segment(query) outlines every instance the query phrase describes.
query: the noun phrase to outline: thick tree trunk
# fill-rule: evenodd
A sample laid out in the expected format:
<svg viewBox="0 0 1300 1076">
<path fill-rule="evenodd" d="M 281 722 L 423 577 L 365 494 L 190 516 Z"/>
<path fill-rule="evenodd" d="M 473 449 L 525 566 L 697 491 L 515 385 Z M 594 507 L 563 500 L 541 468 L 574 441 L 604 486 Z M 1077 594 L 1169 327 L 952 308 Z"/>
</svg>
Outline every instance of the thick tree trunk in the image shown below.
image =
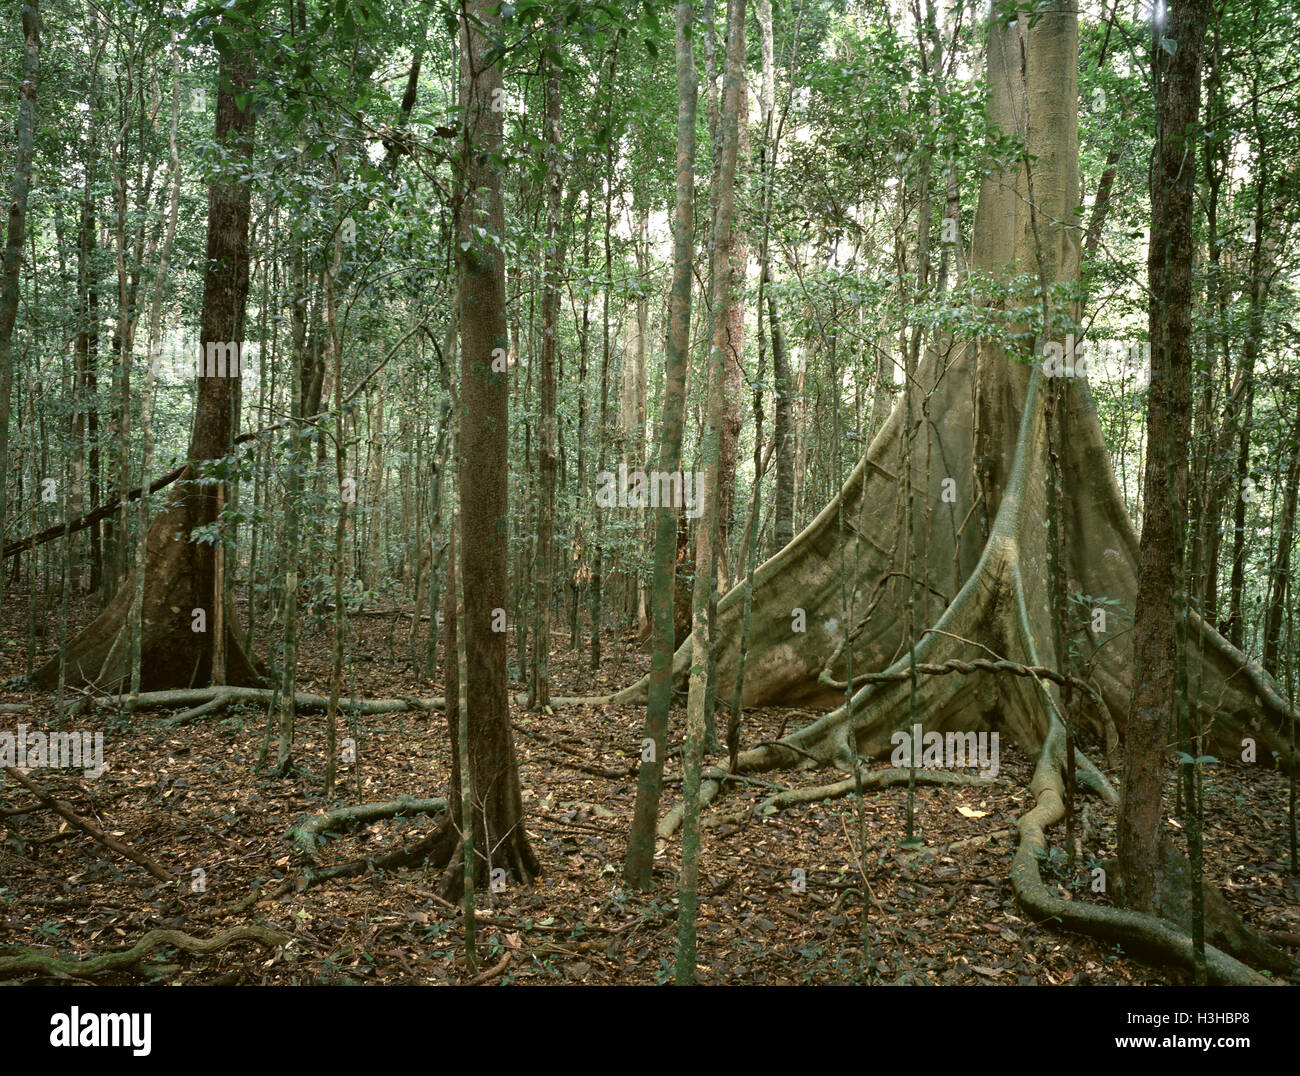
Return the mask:
<svg viewBox="0 0 1300 1076">
<path fill-rule="evenodd" d="M 910 432 L 932 442 L 934 466 L 926 470 L 924 448 L 914 451 L 906 474 L 902 408 L 895 409 L 837 495 L 792 542 L 761 566 L 755 575 L 750 649 L 744 676 L 744 705 L 841 702 L 847 630 L 855 673 L 893 675 L 909 664 L 900 625 L 909 585 L 903 578 L 905 539 L 897 514 L 908 483 L 934 512 L 918 512 L 912 545 L 926 550 L 932 566 L 928 588 L 911 582 L 918 619 L 931 626 L 915 648 L 918 663 L 987 656 L 984 646 L 1013 661 L 1057 666 L 1050 630 L 1045 536 L 1047 465 L 1045 448 L 1043 368 L 1012 360 L 990 341 L 941 340 L 923 355 L 916 377 L 929 400 L 927 425 Z M 1062 441 L 1064 569 L 1071 591 L 1110 598 L 1131 612 L 1137 595 L 1138 540 L 1115 479 L 1085 378 L 1066 379 Z M 1239 752 L 1243 734 L 1258 740 L 1262 760 L 1276 750 L 1284 766 L 1296 764 L 1286 732 L 1291 710 L 1267 675 L 1189 610 L 1189 653 L 1200 655 L 1202 687 L 1194 719 L 1213 729 L 1206 749 Z M 1055 719 L 1044 687 L 1018 678 L 973 673 L 921 679 L 917 704 L 929 730 L 999 729 L 1035 752 L 1050 740 Z M 1073 151 L 1074 96 L 1074 53 L 1045 33 L 1058 18 L 1037 21 L 1028 51 L 1048 98 L 1029 111 L 1030 152 L 1038 157 L 1034 177 L 1039 223 L 1068 220 L 1078 180 L 1060 174 Z M 909 721 L 907 685 L 858 678 L 854 699 L 787 738 L 795 752 L 772 746 L 741 754 L 742 767 L 807 764 L 799 750 L 846 765 L 852 754 L 883 755 L 891 749 L 890 734 Z M 1100 736 L 1128 715 L 1133 667 L 1133 636 L 1111 617 L 1103 638 L 1094 637 L 1083 619 L 1063 642 L 1089 656 L 1086 674 L 1095 694 L 1085 694 L 1075 722 L 1080 735 Z M 988 274 L 1014 262 L 1036 265 L 1023 175 L 992 174 L 982 182 L 972 253 L 973 269 Z M 1025 106 L 1019 26 L 992 25 L 989 44 L 990 112 L 1005 129 L 1014 131 Z M 735 588 L 719 601 L 716 655 L 720 683 L 734 677 L 744 588 Z M 1071 279 L 1076 270 L 1078 231 L 1058 228 L 1057 280 Z M 852 608 L 865 611 L 852 626 L 842 623 L 840 547 L 851 570 Z M 674 657 L 675 683 L 685 684 L 693 645 L 686 639 Z M 645 679 L 610 697 L 621 704 L 645 700 Z M 975 517 L 987 516 L 987 540 Z"/>
<path fill-rule="evenodd" d="M 237 618 L 230 607 L 215 617 L 216 577 L 213 545 L 189 541 L 194 530 L 217 519 L 217 488 L 194 483 L 199 462 L 226 457 L 232 446 L 237 414 L 239 376 L 230 376 L 243 345 L 245 309 L 249 278 L 248 235 L 250 206 L 248 182 L 239 175 L 215 178 L 209 185 L 208 234 L 201 321 L 197 403 L 188 455 L 191 462 L 148 532 L 143 601 L 140 687 L 146 691 L 209 683 L 211 677 L 216 621 L 223 622 L 227 683 L 246 686 L 260 682 L 260 673 L 246 652 Z M 129 576 L 99 616 L 67 645 L 68 682 L 93 683 L 103 688 L 121 683 L 129 674 L 129 648 L 125 630 L 135 581 Z M 221 60 L 214 140 L 227 146 L 237 162 L 251 155 L 254 118 L 250 99 L 241 110 L 235 96 L 250 94 L 254 74 L 248 58 L 230 53 Z M 33 684 L 50 687 L 58 680 L 58 663 L 55 659 L 33 674 Z M 208 361 L 213 354 L 225 357 L 224 365 Z"/>
<path fill-rule="evenodd" d="M 166 186 L 169 192 L 167 221 L 160 249 L 150 313 L 148 334 L 149 368 L 142 398 L 141 421 L 143 456 L 141 471 L 141 487 L 147 487 L 152 477 L 154 446 L 152 407 L 162 345 L 162 310 L 170 259 L 178 221 L 181 175 L 178 146 L 180 75 L 176 36 L 173 30 L 170 43 L 173 73 L 173 84 L 169 130 L 169 156 Z M 132 679 L 132 708 L 140 690 L 140 652 L 142 640 L 143 582 L 147 551 L 148 498 L 141 498 L 138 505 L 137 541 L 133 564 L 133 599 L 128 613 L 129 663 Z M 225 670 L 223 660 L 219 667 L 220 678 L 214 677 L 215 683 L 224 680 Z M 219 642 L 221 627 L 219 617 L 216 627 Z"/>
</svg>

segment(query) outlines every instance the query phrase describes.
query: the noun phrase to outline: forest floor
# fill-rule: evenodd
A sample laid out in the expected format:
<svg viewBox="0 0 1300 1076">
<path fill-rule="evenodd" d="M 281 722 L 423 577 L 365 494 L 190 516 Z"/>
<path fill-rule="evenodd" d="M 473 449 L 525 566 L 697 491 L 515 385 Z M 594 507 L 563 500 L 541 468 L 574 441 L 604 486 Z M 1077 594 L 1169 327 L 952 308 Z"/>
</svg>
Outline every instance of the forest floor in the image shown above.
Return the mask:
<svg viewBox="0 0 1300 1076">
<path fill-rule="evenodd" d="M 435 896 L 435 876 L 416 869 L 337 880 L 261 902 L 238 920 L 203 913 L 239 901 L 258 880 L 270 891 L 293 870 L 297 855 L 284 837 L 290 826 L 321 809 L 398 797 L 447 795 L 449 754 L 442 714 L 414 711 L 340 720 L 339 734 L 358 743 L 360 790 L 349 766 L 331 802 L 323 802 L 325 716 L 300 714 L 293 777 L 276 781 L 254 770 L 266 727 L 264 710 L 247 706 L 169 730 L 158 725 L 166 713 L 138 713 L 129 723 L 81 716 L 72 727 L 104 731 L 106 772 L 91 780 L 73 772 L 37 771 L 32 778 L 87 818 L 185 878 L 179 893 L 44 810 L 0 818 L 0 947 L 37 946 L 70 960 L 130 946 L 149 929 L 172 926 L 203 938 L 242 922 L 266 922 L 296 939 L 277 952 L 242 943 L 204 957 L 162 948 L 137 968 L 95 981 L 246 984 L 448 983 L 466 980 L 460 918 Z M 873 899 L 862 946 L 862 879 L 857 865 L 858 815 L 852 796 L 727 822 L 704 833 L 697 979 L 707 984 L 1156 984 L 1182 981 L 1178 972 L 1150 968 L 1109 945 L 1028 922 L 1007 880 L 1018 819 L 1029 807 L 1030 758 L 1003 742 L 998 776 L 990 786 L 916 789 L 916 813 L 925 848 L 904 851 L 906 786 L 869 793 L 863 804 L 868 889 Z M 656 861 L 654 889 L 643 894 L 623 890 L 620 877 L 643 723 L 642 708 L 574 707 L 537 715 L 515 705 L 513 715 L 529 835 L 545 872 L 535 884 L 479 895 L 481 967 L 502 967 L 494 982 L 652 984 L 671 979 L 680 841 L 669 840 Z M 1230 762 L 1209 768 L 1205 778 L 1206 868 L 1250 927 L 1265 932 L 1300 934 L 1300 885 L 1286 873 L 1286 781 L 1262 767 Z M 349 691 L 370 698 L 441 694 L 441 688 L 411 675 L 406 620 L 354 615 Z M 555 694 L 603 693 L 633 681 L 649 663 L 630 638 L 607 638 L 599 674 L 557 632 L 551 667 Z M 1090 890 L 1091 866 L 1114 853 L 1114 812 L 1089 798 L 1081 801 L 1082 854 L 1069 877 L 1060 826 L 1043 879 L 1066 895 L 1105 901 Z M 430 832 L 433 819 L 417 817 L 370 824 L 322 844 L 323 864 L 376 854 Z M 26 671 L 28 595 L 9 591 L 0 628 L 0 684 Z M 304 628 L 298 690 L 327 693 L 330 643 L 325 627 Z M 0 690 L 0 704 L 28 704 L 23 712 L 0 712 L 0 730 L 54 728 L 54 698 Z M 765 708 L 745 712 L 742 744 L 773 738 L 818 716 L 813 711 Z M 764 775 L 774 788 L 835 782 L 844 775 L 828 770 Z M 755 807 L 772 789 L 753 784 L 713 805 L 723 815 Z M 665 809 L 677 801 L 679 752 L 666 765 Z M 0 808 L 32 800 L 4 778 Z M 206 891 L 188 892 L 195 868 L 204 871 Z M 89 620 L 89 605 L 72 610 L 77 626 Z"/>
</svg>

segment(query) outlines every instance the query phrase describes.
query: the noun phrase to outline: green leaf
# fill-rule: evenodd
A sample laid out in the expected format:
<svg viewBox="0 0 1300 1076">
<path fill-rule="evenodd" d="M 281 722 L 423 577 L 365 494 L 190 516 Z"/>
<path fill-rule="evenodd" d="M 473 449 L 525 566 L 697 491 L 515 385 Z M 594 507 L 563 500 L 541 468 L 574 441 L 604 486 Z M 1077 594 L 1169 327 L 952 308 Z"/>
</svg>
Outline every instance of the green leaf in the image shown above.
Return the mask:
<svg viewBox="0 0 1300 1076">
<path fill-rule="evenodd" d="M 1162 35 L 1160 39 L 1160 45 L 1171 57 L 1176 54 L 1178 43 L 1175 39 Z"/>
</svg>

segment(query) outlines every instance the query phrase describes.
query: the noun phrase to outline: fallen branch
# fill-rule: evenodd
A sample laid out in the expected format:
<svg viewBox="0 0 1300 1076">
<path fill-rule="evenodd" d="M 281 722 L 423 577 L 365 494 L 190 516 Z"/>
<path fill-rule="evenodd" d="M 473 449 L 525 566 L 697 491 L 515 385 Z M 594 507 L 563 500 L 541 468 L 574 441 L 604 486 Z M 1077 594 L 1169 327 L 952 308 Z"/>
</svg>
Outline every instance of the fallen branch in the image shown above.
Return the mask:
<svg viewBox="0 0 1300 1076">
<path fill-rule="evenodd" d="M 112 515 L 121 505 L 140 498 L 143 491 L 140 486 L 113 497 L 90 512 L 74 519 L 54 525 L 37 534 L 13 542 L 3 547 L 3 559 L 57 538 L 84 530 L 95 523 Z M 344 405 L 351 402 L 374 376 L 379 373 L 401 346 L 423 327 L 423 323 L 411 330 L 398 340 L 376 366 L 371 369 L 342 401 Z M 235 437 L 231 447 L 289 428 L 290 423 L 286 421 L 273 424 Z M 154 480 L 149 487 L 149 493 L 155 493 L 179 479 L 192 464 L 186 462 Z M 302 425 L 309 426 L 331 415 L 328 409 L 300 421 Z"/>
<path fill-rule="evenodd" d="M 141 498 L 142 490 L 139 486 L 122 494 L 116 495 L 93 510 L 74 519 L 51 526 L 36 534 L 12 542 L 3 547 L 3 559 L 60 537 L 81 531 L 114 514 L 122 505 Z M 189 464 L 185 464 L 172 470 L 154 480 L 149 487 L 149 494 L 157 492 L 179 479 Z M 245 435 L 237 443 L 254 435 Z"/>
<path fill-rule="evenodd" d="M 218 951 L 235 942 L 250 941 L 272 948 L 287 944 L 292 938 L 275 930 L 256 925 L 243 925 L 223 932 L 210 939 L 199 939 L 177 930 L 159 929 L 150 931 L 134 946 L 128 950 L 104 954 L 79 961 L 63 960 L 45 953 L 28 949 L 9 955 L 0 955 L 0 978 L 36 973 L 58 977 L 85 977 L 133 967 L 160 946 L 168 946 L 192 953 L 206 954 Z"/>
<path fill-rule="evenodd" d="M 111 850 L 143 867 L 153 876 L 164 882 L 176 881 L 176 876 L 167 871 L 155 861 L 113 837 L 98 827 L 77 815 L 67 803 L 57 799 L 17 769 L 6 765 L 3 771 L 34 795 L 45 805 L 74 826 Z"/>
<path fill-rule="evenodd" d="M 138 711 L 170 708 L 180 706 L 200 708 L 205 704 L 224 699 L 226 704 L 242 702 L 269 704 L 275 696 L 272 689 L 246 687 L 218 686 L 201 689 L 179 689 L 141 693 L 135 700 L 134 709 Z M 415 710 L 442 710 L 444 703 L 441 697 L 426 698 L 405 697 L 393 699 L 339 699 L 338 706 L 342 710 L 369 715 Z M 131 695 L 105 695 L 85 698 L 78 706 L 92 705 L 99 708 L 126 707 Z M 299 710 L 326 710 L 329 706 L 328 696 L 296 692 L 295 703 Z M 168 721 L 176 722 L 182 717 L 189 721 L 198 714 L 178 715 Z"/>
<path fill-rule="evenodd" d="M 509 950 L 497 964 L 461 984 L 467 986 L 483 985 L 503 973 L 511 961 L 513 954 Z"/>
<path fill-rule="evenodd" d="M 946 846 L 946 853 L 956 850 L 976 845 L 982 847 L 994 841 L 1011 836 L 1013 831 L 1009 829 L 1002 829 L 989 833 L 981 834 L 951 842 Z"/>
</svg>

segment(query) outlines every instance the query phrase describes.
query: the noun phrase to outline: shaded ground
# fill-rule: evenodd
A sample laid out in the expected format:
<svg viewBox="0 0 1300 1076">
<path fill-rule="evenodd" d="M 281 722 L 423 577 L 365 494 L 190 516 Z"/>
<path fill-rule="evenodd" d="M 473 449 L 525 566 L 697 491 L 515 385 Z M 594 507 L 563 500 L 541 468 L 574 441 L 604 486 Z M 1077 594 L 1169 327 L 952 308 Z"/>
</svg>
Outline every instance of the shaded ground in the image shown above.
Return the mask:
<svg viewBox="0 0 1300 1076">
<path fill-rule="evenodd" d="M 264 735 L 265 712 L 245 707 L 180 728 L 160 729 L 158 712 L 137 714 L 128 727 L 102 715 L 79 718 L 74 727 L 104 730 L 107 771 L 97 779 L 39 770 L 32 777 L 86 817 L 180 875 L 205 871 L 206 893 L 177 892 L 44 811 L 0 819 L 0 946 L 43 946 L 71 959 L 129 946 L 150 928 L 173 927 L 204 937 L 245 921 L 259 920 L 295 936 L 293 945 L 275 952 L 243 945 L 202 957 L 161 949 L 135 973 L 97 980 L 252 984 L 435 983 L 464 981 L 459 915 L 435 898 L 435 878 L 413 870 L 344 880 L 262 902 L 241 918 L 204 914 L 239 900 L 260 879 L 274 889 L 295 864 L 284 832 L 307 814 L 336 805 L 447 793 L 448 752 L 442 715 L 408 712 L 341 721 L 339 735 L 357 739 L 361 786 L 344 766 L 336 801 L 322 802 L 324 715 L 299 715 L 296 777 L 273 781 L 252 770 Z M 1008 881 L 1015 821 L 1029 806 L 1030 758 L 1003 742 L 998 777 L 990 787 L 916 788 L 917 820 L 926 848 L 904 852 L 906 788 L 869 793 L 864 803 L 867 886 L 874 900 L 862 944 L 857 802 L 851 796 L 727 822 L 705 831 L 697 978 L 706 983 L 1150 984 L 1180 981 L 1098 943 L 1027 922 Z M 529 833 L 546 873 L 537 885 L 480 895 L 482 964 L 487 968 L 512 955 L 496 982 L 647 984 L 669 979 L 675 935 L 677 837 L 657 859 L 656 888 L 645 895 L 623 891 L 620 874 L 643 717 L 641 708 L 585 707 L 533 715 L 516 706 L 514 716 Z M 1286 783 L 1278 773 L 1230 762 L 1210 769 L 1205 782 L 1207 873 L 1222 886 L 1248 925 L 1266 933 L 1300 934 L 1300 887 L 1286 875 Z M 410 674 L 406 621 L 356 616 L 349 690 L 367 698 L 441 693 Z M 551 678 L 557 694 L 603 693 L 633 680 L 648 664 L 627 639 L 607 639 L 603 669 L 594 679 L 557 631 Z M 1114 853 L 1113 814 L 1085 799 L 1081 819 L 1082 850 L 1073 877 L 1059 848 L 1042 872 L 1047 883 L 1095 901 L 1089 868 Z M 323 864 L 372 855 L 431 831 L 431 818 L 378 822 L 323 844 Z M 25 670 L 27 595 L 9 591 L 0 628 L 0 682 Z M 779 788 L 839 781 L 841 773 L 794 773 L 728 793 L 715 807 L 722 815 L 739 815 Z M 743 744 L 770 739 L 815 717 L 812 712 L 766 708 L 746 713 Z M 0 691 L 0 703 L 31 703 L 24 713 L 0 713 L 0 729 L 53 728 L 53 699 Z M 327 690 L 328 639 L 310 628 L 303 644 L 299 691 Z M 667 762 L 666 807 L 676 802 L 679 755 Z M 0 808 L 32 801 L 10 782 L 0 788 Z"/>
</svg>

